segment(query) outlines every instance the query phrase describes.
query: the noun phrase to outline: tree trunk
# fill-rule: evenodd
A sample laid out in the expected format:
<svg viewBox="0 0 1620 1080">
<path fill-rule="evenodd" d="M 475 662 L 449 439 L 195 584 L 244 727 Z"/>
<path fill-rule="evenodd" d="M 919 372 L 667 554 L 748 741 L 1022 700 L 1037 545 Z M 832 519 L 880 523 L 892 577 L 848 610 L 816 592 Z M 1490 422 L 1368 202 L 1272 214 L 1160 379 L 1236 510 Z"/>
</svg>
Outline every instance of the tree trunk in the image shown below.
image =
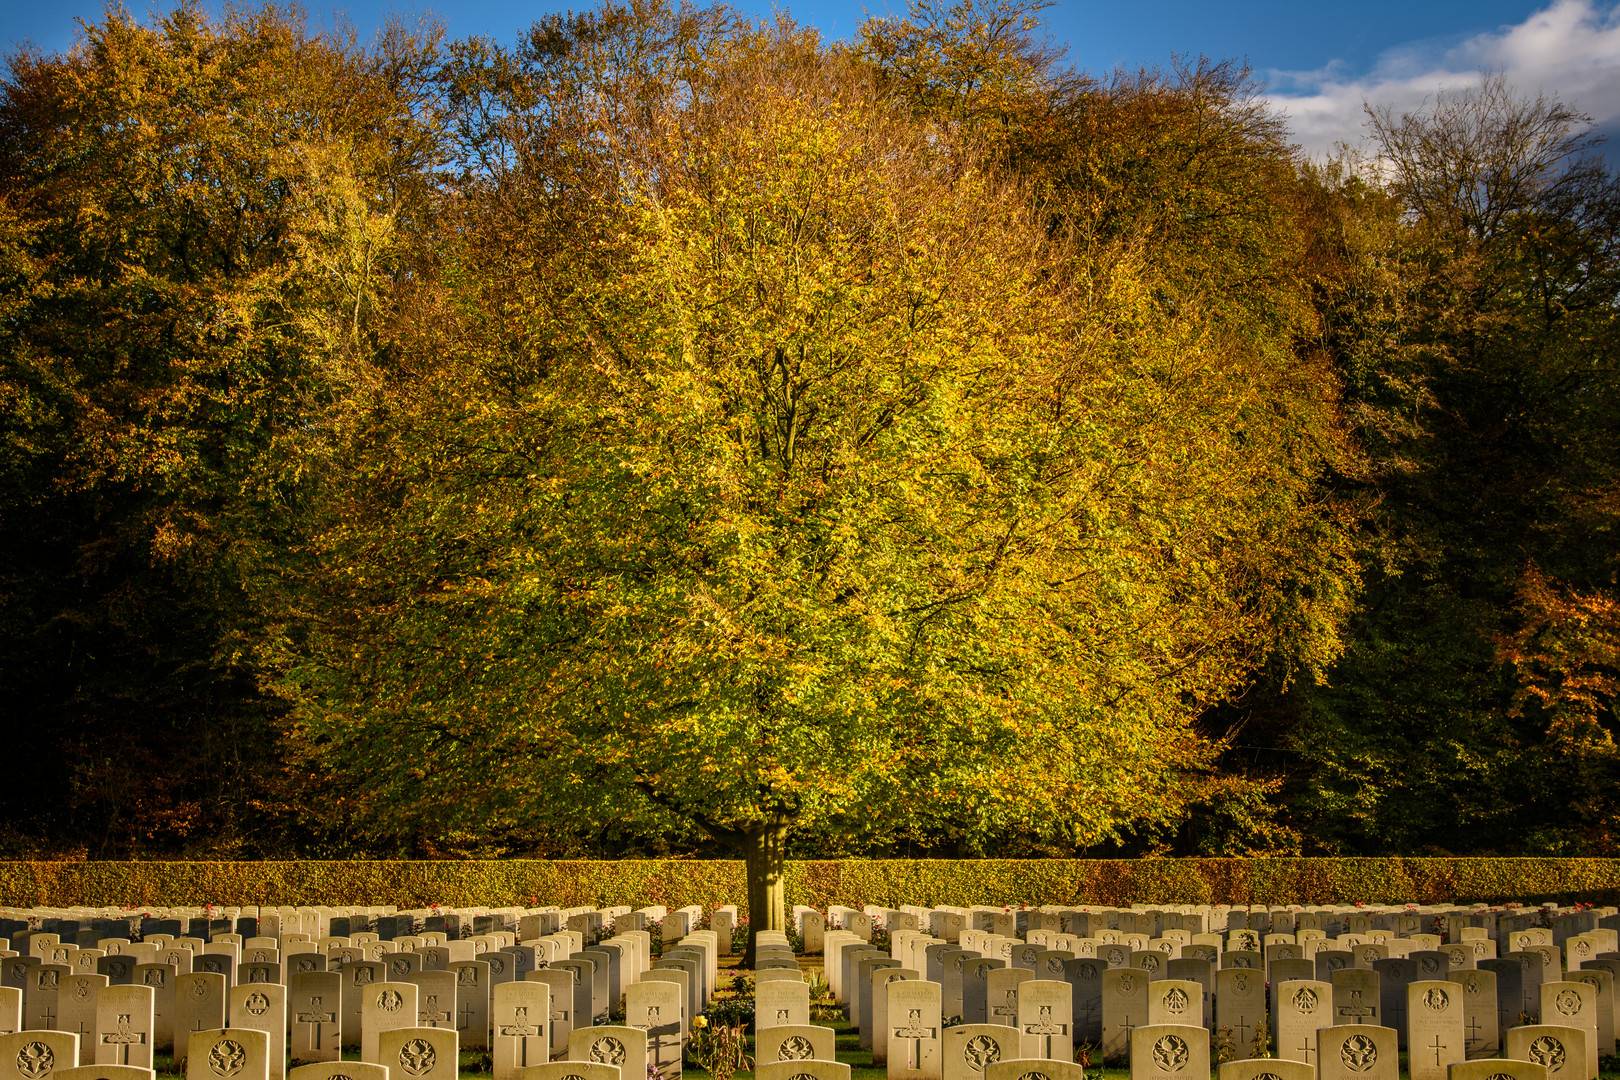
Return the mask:
<svg viewBox="0 0 1620 1080">
<path fill-rule="evenodd" d="M 786 930 L 783 878 L 785 843 L 789 826 L 787 820 L 778 818 L 743 829 L 746 868 L 749 928 L 748 943 L 743 962 L 744 968 L 753 969 L 755 963 L 757 935 L 762 930 Z"/>
</svg>

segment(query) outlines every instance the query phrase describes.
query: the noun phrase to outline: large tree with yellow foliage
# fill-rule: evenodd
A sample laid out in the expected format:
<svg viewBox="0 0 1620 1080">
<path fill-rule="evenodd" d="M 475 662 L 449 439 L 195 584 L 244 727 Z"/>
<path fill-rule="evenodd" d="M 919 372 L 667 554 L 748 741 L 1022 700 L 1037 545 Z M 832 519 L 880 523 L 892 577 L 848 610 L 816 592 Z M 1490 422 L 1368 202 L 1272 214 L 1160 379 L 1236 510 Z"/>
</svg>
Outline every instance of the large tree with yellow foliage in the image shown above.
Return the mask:
<svg viewBox="0 0 1620 1080">
<path fill-rule="evenodd" d="M 1053 222 L 1029 189 L 954 123 L 917 115 L 867 61 L 786 25 L 758 29 L 723 15 L 612 8 L 536 28 L 524 56 L 488 58 L 461 85 L 494 122 L 476 140 L 491 168 L 462 191 L 461 244 L 448 259 L 442 317 L 423 327 L 421 378 L 379 381 L 366 410 L 337 419 L 322 529 L 289 582 L 289 629 L 277 656 L 310 762 L 343 776 L 376 822 L 424 823 L 473 847 L 547 830 L 709 836 L 747 856 L 755 929 L 781 925 L 780 861 L 792 840 L 853 852 L 908 838 L 1091 844 L 1181 813 L 1218 743 L 1192 727 L 1201 707 L 1239 689 L 1297 607 L 1298 565 L 1335 527 L 1312 497 L 1313 478 L 1338 438 L 1332 396 L 1282 343 L 1230 333 L 1192 303 L 1168 311 L 1132 250 Z"/>
</svg>

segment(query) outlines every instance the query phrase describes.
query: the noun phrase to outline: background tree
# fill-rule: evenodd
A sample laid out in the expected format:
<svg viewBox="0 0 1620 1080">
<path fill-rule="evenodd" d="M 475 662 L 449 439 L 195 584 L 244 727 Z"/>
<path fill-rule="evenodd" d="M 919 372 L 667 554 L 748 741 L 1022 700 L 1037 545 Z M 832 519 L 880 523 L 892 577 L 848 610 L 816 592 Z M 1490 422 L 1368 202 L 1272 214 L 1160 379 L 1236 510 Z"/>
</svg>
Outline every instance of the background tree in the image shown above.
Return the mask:
<svg viewBox="0 0 1620 1080">
<path fill-rule="evenodd" d="M 1613 698 L 1603 689 L 1583 699 L 1573 727 L 1557 692 L 1528 694 L 1555 670 L 1571 670 L 1584 664 L 1568 651 L 1586 641 L 1602 686 L 1604 619 L 1615 585 L 1616 383 L 1614 336 L 1616 189 L 1582 117 L 1552 99 L 1523 97 L 1496 77 L 1472 91 L 1444 94 L 1426 111 L 1398 116 L 1385 109 L 1370 114 L 1386 191 L 1369 195 L 1360 180 L 1343 184 L 1362 269 L 1340 280 L 1338 352 L 1371 456 L 1379 508 L 1366 535 L 1368 590 L 1350 632 L 1350 646 L 1327 686 L 1308 689 L 1282 708 L 1298 725 L 1275 728 L 1292 762 L 1291 804 L 1304 828 L 1328 849 L 1373 853 L 1409 850 L 1576 852 L 1608 849 L 1614 834 Z M 1587 632 L 1555 629 L 1585 604 Z"/>
<path fill-rule="evenodd" d="M 278 702 L 262 692 L 248 651 L 260 618 L 248 584 L 264 554 L 296 536 L 299 478 L 276 448 L 341 381 L 344 352 L 373 326 L 391 219 L 409 202 L 433 148 L 415 116 L 432 56 L 431 41 L 392 31 L 372 50 L 309 34 L 298 19 L 270 9 L 213 23 L 186 6 L 145 27 L 114 10 L 66 55 L 14 54 L 0 98 L 0 240 L 4 269 L 0 339 L 0 661 L 16 723 L 10 749 L 28 763 L 1 797 L 12 849 L 118 854 L 160 849 L 249 854 L 291 851 L 288 809 L 279 796 Z"/>
</svg>

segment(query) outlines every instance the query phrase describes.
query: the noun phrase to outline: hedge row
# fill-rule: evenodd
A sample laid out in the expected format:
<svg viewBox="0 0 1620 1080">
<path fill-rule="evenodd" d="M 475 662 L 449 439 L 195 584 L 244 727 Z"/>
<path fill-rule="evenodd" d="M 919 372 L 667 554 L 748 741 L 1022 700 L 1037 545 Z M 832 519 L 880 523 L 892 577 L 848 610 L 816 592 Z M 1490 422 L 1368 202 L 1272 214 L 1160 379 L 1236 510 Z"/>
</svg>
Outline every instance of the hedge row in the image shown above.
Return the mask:
<svg viewBox="0 0 1620 1080">
<path fill-rule="evenodd" d="M 1620 899 L 1620 860 L 1531 858 L 1008 860 L 862 860 L 789 862 L 784 877 L 789 905 L 958 904 L 1300 903 L 1543 900 L 1608 902 Z M 745 904 L 744 867 L 740 861 L 657 860 L 569 861 L 498 861 L 102 862 L 0 862 L 0 904 L 11 906 L 301 905 L 498 906 L 550 903 L 565 906 Z"/>
</svg>

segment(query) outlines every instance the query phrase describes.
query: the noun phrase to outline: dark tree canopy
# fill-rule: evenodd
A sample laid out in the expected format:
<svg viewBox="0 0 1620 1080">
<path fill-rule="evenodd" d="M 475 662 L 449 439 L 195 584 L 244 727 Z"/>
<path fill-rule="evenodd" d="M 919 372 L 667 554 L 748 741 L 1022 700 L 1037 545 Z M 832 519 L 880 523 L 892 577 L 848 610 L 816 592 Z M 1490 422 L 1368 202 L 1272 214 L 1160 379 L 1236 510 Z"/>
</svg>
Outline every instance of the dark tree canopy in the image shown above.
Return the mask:
<svg viewBox="0 0 1620 1080">
<path fill-rule="evenodd" d="M 1492 79 L 1408 116 L 1372 108 L 1368 161 L 1305 162 L 1244 68 L 1206 59 L 1101 80 L 1069 69 L 1040 36 L 1039 6 L 969 0 L 869 22 L 847 46 L 792 24 L 639 0 L 539 22 L 507 46 L 398 25 L 366 46 L 273 8 L 212 21 L 188 7 L 145 25 L 112 11 L 67 54 L 12 56 L 0 99 L 0 669 L 19 717 L 12 751 L 31 764 L 0 795 L 8 854 L 748 854 L 763 908 L 784 854 L 1614 851 L 1617 582 L 1616 188 L 1581 115 Z"/>
</svg>

